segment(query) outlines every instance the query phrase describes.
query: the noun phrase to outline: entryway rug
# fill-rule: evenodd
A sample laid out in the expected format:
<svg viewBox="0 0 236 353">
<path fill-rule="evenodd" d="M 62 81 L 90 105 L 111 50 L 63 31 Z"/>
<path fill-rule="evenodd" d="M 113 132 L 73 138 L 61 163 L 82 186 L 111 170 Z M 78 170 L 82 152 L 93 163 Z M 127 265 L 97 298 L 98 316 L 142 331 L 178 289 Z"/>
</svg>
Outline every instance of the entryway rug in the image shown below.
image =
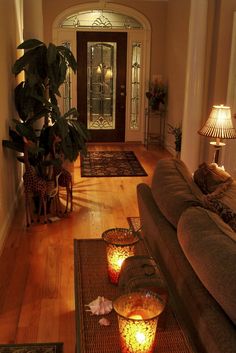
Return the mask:
<svg viewBox="0 0 236 353">
<path fill-rule="evenodd" d="M 106 177 L 143 176 L 147 176 L 146 172 L 138 160 L 136 156 L 133 151 L 92 151 L 88 152 L 86 156 L 81 156 L 81 177 Z"/>
<path fill-rule="evenodd" d="M 61 342 L 57 342 L 55 343 L 34 343 L 14 344 L 0 344 L 0 353 L 62 353 L 63 351 L 63 343 Z"/>
</svg>

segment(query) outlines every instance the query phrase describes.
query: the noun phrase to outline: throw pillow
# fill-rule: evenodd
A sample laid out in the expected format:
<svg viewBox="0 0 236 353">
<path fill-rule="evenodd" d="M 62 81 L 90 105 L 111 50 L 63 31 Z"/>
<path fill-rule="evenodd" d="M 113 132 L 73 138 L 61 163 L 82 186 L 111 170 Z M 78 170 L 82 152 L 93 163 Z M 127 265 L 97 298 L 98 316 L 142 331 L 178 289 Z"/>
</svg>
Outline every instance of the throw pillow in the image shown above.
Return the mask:
<svg viewBox="0 0 236 353">
<path fill-rule="evenodd" d="M 221 196 L 229 187 L 232 184 L 233 180 L 230 175 L 230 174 L 225 171 L 221 168 L 215 163 L 208 164 L 204 162 L 198 168 L 194 173 L 193 177 L 194 181 L 199 187 L 204 194 L 213 194 L 214 192 L 214 196 Z"/>
<path fill-rule="evenodd" d="M 228 224 L 236 233 L 236 215 L 227 205 L 222 202 L 217 198 L 213 198 L 207 196 L 203 198 L 203 203 L 205 208 L 218 214 L 225 223 Z"/>
</svg>

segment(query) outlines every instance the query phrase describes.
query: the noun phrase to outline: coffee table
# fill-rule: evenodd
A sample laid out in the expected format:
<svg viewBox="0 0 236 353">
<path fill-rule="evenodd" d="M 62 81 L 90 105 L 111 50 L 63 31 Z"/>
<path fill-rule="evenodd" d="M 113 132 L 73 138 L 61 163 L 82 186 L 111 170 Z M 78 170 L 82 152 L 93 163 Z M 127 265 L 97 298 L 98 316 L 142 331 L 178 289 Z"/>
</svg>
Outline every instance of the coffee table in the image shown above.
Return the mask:
<svg viewBox="0 0 236 353">
<path fill-rule="evenodd" d="M 111 321 L 111 326 L 101 326 L 98 322 L 101 317 L 94 315 L 87 311 L 86 305 L 99 296 L 103 296 L 109 300 L 113 300 L 121 294 L 120 289 L 115 285 L 110 283 L 107 274 L 106 261 L 105 242 L 101 239 L 86 239 L 80 240 L 74 239 L 74 268 L 75 310 L 76 332 L 76 353 L 120 353 L 118 324 L 116 315 L 114 310 L 105 317 Z M 165 329 L 158 329 L 157 336 L 157 343 L 155 352 L 160 353 L 193 353 L 176 318 L 171 307 L 169 305 L 166 309 L 166 322 Z M 137 245 L 137 254 L 142 255 L 147 255 L 145 247 L 141 239 Z"/>
</svg>

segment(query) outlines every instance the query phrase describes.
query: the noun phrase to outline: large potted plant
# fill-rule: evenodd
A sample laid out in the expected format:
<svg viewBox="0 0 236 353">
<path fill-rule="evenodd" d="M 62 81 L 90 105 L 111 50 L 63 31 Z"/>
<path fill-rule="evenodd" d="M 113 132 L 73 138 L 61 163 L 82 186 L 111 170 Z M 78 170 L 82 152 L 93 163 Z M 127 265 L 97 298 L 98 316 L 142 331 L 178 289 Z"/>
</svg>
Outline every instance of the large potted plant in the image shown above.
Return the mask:
<svg viewBox="0 0 236 353">
<path fill-rule="evenodd" d="M 77 109 L 73 108 L 62 115 L 59 108 L 58 99 L 60 96 L 60 88 L 66 78 L 67 70 L 70 69 L 75 73 L 77 68 L 77 63 L 70 49 L 63 46 L 57 46 L 51 43 L 48 46 L 44 43 L 36 39 L 28 39 L 18 46 L 18 49 L 24 49 L 24 54 L 14 63 L 12 73 L 17 76 L 24 71 L 24 79 L 15 87 L 15 104 L 19 117 L 13 120 L 14 125 L 9 128 L 10 140 L 3 140 L 3 146 L 13 149 L 22 154 L 17 154 L 17 159 L 25 164 L 24 184 L 26 203 L 26 209 L 27 225 L 31 224 L 31 218 L 29 214 L 29 195 L 33 193 L 40 197 L 38 214 L 43 206 L 46 221 L 45 211 L 47 198 L 51 199 L 51 195 L 56 195 L 56 190 L 55 179 L 57 184 L 67 188 L 67 197 L 66 212 L 70 195 L 71 209 L 72 211 L 72 178 L 70 173 L 61 166 L 66 159 L 72 162 L 76 160 L 79 154 L 86 152 L 86 142 L 89 138 L 87 129 L 80 121 Z M 43 185 L 40 190 L 39 185 Z"/>
<path fill-rule="evenodd" d="M 2 145 L 20 152 L 24 152 L 24 142 L 23 138 L 26 138 L 34 143 L 29 149 L 29 161 L 37 170 L 40 175 L 45 176 L 45 169 L 58 163 L 62 163 L 63 158 L 72 162 L 76 160 L 80 152 L 86 152 L 86 142 L 89 137 L 87 130 L 84 125 L 80 122 L 78 112 L 74 107 L 62 116 L 59 109 L 58 98 L 61 95 L 59 89 L 64 82 L 66 77 L 67 70 L 70 69 L 75 73 L 77 68 L 77 63 L 71 51 L 67 47 L 61 46 L 57 46 L 51 43 L 48 46 L 44 43 L 36 39 L 28 39 L 18 46 L 18 49 L 24 49 L 24 54 L 14 63 L 12 71 L 16 76 L 24 72 L 24 80 L 19 83 L 15 89 L 15 105 L 20 119 L 13 120 L 14 126 L 9 129 L 10 140 L 4 140 Z M 56 155 L 52 153 L 55 136 L 57 136 Z M 22 157 L 18 155 L 18 160 L 23 161 Z"/>
</svg>

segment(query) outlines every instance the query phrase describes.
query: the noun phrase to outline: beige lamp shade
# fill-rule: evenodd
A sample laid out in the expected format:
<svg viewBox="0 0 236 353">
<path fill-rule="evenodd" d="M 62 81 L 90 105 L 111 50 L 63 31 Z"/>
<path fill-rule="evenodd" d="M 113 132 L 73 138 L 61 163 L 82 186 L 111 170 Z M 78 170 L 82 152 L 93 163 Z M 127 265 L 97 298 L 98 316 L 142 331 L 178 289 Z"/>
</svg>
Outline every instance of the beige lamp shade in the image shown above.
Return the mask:
<svg viewBox="0 0 236 353">
<path fill-rule="evenodd" d="M 208 137 L 212 137 L 220 139 L 235 139 L 236 137 L 236 132 L 232 122 L 231 115 L 231 111 L 230 107 L 222 105 L 214 105 L 211 112 L 209 117 L 202 128 L 198 131 L 199 134 Z"/>
</svg>

